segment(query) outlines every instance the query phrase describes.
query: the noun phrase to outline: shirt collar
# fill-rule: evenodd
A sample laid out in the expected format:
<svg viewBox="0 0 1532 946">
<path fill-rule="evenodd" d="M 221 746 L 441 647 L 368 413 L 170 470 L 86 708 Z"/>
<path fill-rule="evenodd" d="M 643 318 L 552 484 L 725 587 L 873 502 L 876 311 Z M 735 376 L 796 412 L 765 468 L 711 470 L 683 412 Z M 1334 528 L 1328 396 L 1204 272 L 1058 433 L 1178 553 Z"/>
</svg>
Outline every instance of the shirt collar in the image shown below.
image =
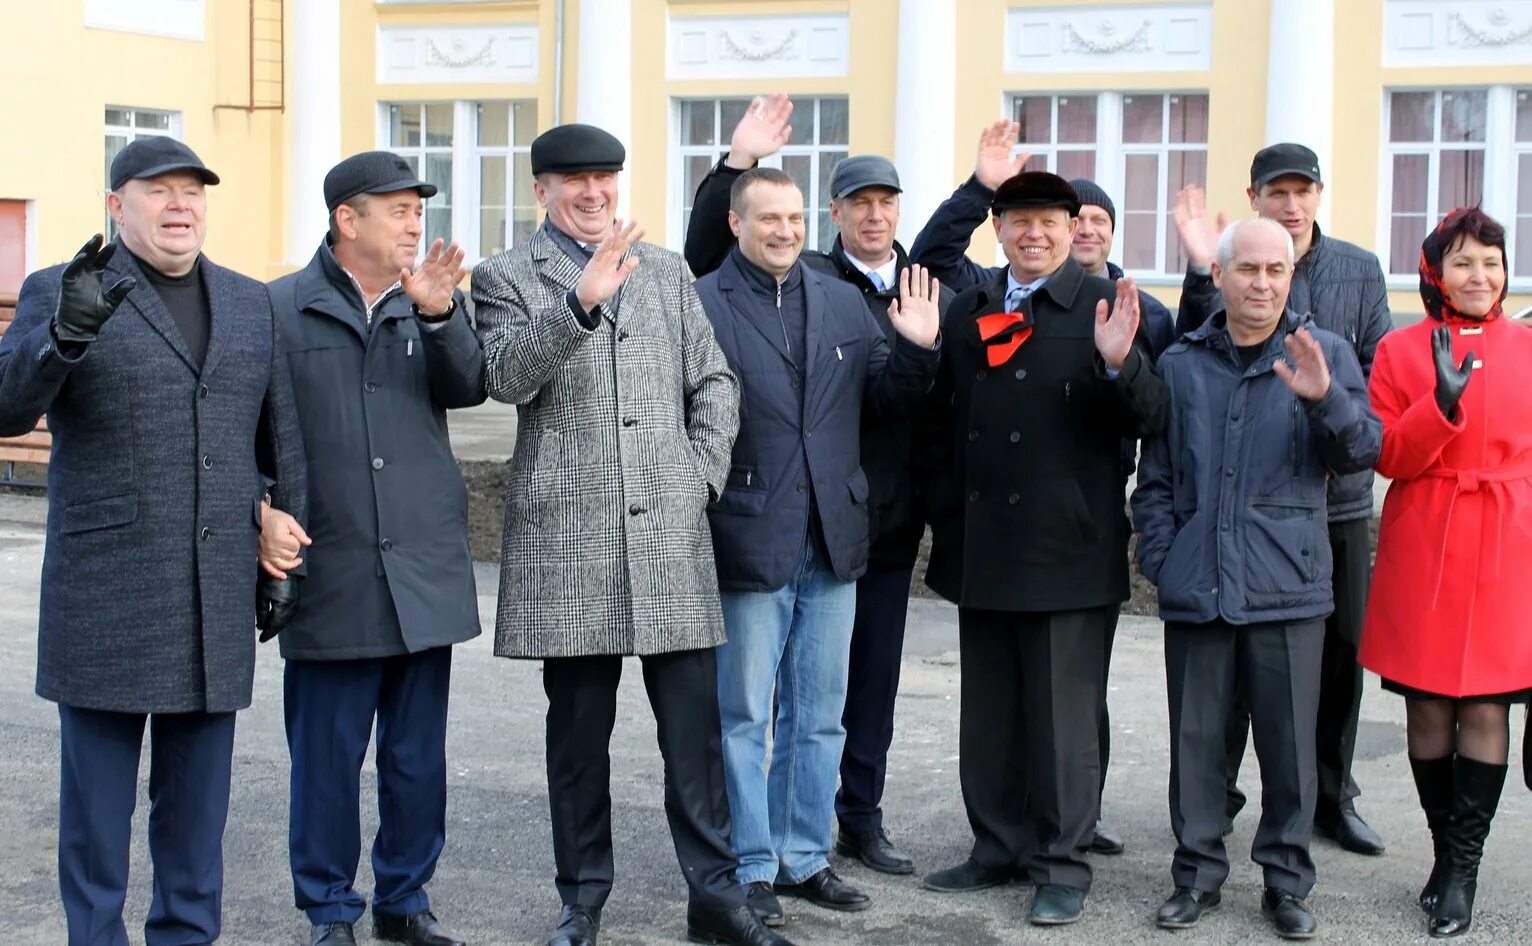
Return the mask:
<svg viewBox="0 0 1532 946">
<path fill-rule="evenodd" d="M 875 267 L 870 267 L 862 261 L 853 256 L 848 252 L 843 251 L 844 258 L 856 269 L 864 275 L 876 273 L 886 289 L 894 289 L 896 284 L 898 261 L 898 254 L 891 254 L 889 259 L 882 265 Z"/>
<path fill-rule="evenodd" d="M 1018 281 L 1011 269 L 1007 267 L 1006 272 L 1007 282 L 1006 297 L 1009 297 L 1014 290 L 1021 289 L 1026 290 L 1028 295 L 1035 292 L 1048 282 L 1052 274 L 1045 275 L 1025 284 Z"/>
</svg>

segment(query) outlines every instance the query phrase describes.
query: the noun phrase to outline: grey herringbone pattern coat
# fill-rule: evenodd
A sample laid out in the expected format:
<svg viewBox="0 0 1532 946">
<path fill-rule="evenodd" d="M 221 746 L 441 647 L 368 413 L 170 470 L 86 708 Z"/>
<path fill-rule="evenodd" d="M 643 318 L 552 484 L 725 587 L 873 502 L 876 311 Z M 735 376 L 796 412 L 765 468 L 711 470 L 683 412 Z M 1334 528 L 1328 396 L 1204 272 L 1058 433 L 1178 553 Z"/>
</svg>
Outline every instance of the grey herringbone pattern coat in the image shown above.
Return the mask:
<svg viewBox="0 0 1532 946">
<path fill-rule="evenodd" d="M 500 656 L 535 658 L 611 654 L 649 654 L 717 646 L 724 637 L 706 505 L 722 491 L 738 426 L 739 393 L 680 255 L 645 243 L 633 249 L 641 264 L 625 283 L 613 312 L 603 305 L 598 328 L 587 330 L 565 301 L 582 271 L 541 229 L 529 242 L 486 260 L 475 269 L 472 282 L 491 398 L 519 406 L 517 440 L 508 477 L 495 646 Z"/>
</svg>

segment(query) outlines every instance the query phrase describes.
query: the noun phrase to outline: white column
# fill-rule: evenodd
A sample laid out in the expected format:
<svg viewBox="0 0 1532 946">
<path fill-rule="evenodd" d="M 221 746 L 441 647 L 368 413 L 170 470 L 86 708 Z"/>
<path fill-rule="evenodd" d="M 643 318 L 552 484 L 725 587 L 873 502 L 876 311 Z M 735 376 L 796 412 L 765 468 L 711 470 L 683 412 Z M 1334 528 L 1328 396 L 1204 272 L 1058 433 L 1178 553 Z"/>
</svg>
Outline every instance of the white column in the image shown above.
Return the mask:
<svg viewBox="0 0 1532 946">
<path fill-rule="evenodd" d="M 323 177 L 341 159 L 340 0 L 305 0 L 287 5 L 292 14 L 289 48 L 292 61 L 287 99 L 290 118 L 291 145 L 289 150 L 287 231 L 284 258 L 289 265 L 303 265 L 309 260 L 325 231 L 327 217 L 323 195 Z"/>
<path fill-rule="evenodd" d="M 955 132 L 956 60 L 956 0 L 899 0 L 894 162 L 903 188 L 898 238 L 907 248 L 941 201 L 950 195 L 954 180 L 953 145 Z"/>
<path fill-rule="evenodd" d="M 625 168 L 632 168 L 631 108 L 632 64 L 632 0 L 580 0 L 577 54 L 577 108 L 575 121 L 599 127 L 618 138 L 629 152 Z M 631 210 L 632 174 L 624 172 L 619 179 L 618 216 L 626 219 Z M 651 234 L 662 232 L 663 221 L 642 221 Z M 662 62 L 664 53 L 660 49 L 656 58 Z"/>
<path fill-rule="evenodd" d="M 1317 154 L 1322 174 L 1328 178 L 1332 171 L 1335 38 L 1335 0 L 1283 0 L 1272 3 L 1269 35 L 1266 143 L 1293 142 L 1305 145 Z M 1322 201 L 1318 221 L 1322 229 L 1329 227 L 1329 199 Z"/>
</svg>

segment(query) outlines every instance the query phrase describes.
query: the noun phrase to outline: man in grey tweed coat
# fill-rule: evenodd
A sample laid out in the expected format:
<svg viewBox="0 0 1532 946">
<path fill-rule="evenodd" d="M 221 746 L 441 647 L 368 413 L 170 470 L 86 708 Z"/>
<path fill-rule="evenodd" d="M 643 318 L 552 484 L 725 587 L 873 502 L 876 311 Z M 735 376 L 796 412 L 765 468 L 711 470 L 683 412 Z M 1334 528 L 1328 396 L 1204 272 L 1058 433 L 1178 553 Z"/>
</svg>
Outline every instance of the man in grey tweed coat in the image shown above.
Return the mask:
<svg viewBox="0 0 1532 946">
<path fill-rule="evenodd" d="M 131 826 L 144 731 L 151 732 L 148 836 L 154 892 L 143 935 L 147 946 L 214 942 L 220 934 L 223 836 L 229 799 L 235 712 L 251 703 L 255 655 L 258 539 L 269 487 L 272 507 L 305 521 L 305 461 L 285 362 L 279 355 L 267 288 L 202 258 L 207 186 L 219 181 L 185 145 L 166 137 L 130 143 L 111 164 L 108 204 L 120 238 L 103 249 L 95 236 L 70 264 L 35 272 L 22 287 L 13 325 L 0 342 L 0 437 L 22 433 L 46 413 L 54 438 L 48 474 L 49 510 L 40 599 L 37 693 L 59 705 L 60 732 L 59 878 L 70 946 L 128 946 L 122 913 L 129 875 Z"/>
<path fill-rule="evenodd" d="M 549 790 L 558 891 L 564 906 L 551 946 L 594 946 L 613 879 L 608 753 L 623 655 L 640 656 L 665 766 L 665 809 L 689 894 L 688 933 L 696 942 L 788 946 L 751 914 L 736 878 L 721 752 L 714 648 L 725 639 L 706 508 L 722 490 L 738 425 L 739 392 L 680 256 L 643 242 L 636 224 L 616 225 L 617 177 L 626 156 L 620 141 L 595 127 L 565 124 L 542 134 L 530 146 L 535 193 L 548 218 L 531 240 L 480 263 L 471 279 L 491 398 L 518 405 L 518 433 L 507 489 L 495 647 L 500 656 L 544 659 Z"/>
</svg>

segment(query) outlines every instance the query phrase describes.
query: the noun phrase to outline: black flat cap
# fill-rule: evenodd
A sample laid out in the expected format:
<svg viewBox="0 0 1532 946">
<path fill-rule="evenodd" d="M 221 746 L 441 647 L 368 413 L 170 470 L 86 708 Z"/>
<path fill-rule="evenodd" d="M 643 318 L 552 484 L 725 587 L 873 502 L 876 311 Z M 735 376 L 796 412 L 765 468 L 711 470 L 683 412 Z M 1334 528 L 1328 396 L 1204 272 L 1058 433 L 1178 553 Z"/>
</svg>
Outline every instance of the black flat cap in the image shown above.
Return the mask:
<svg viewBox="0 0 1532 946">
<path fill-rule="evenodd" d="M 387 151 L 369 151 L 345 158 L 327 173 L 323 187 L 327 208 L 331 212 L 346 201 L 361 194 L 375 194 L 414 190 L 424 199 L 434 196 L 438 191 L 438 187 L 418 179 L 415 172 L 403 157 Z"/>
<path fill-rule="evenodd" d="M 837 200 L 866 187 L 882 187 L 898 192 L 902 192 L 897 171 L 891 161 L 881 156 L 873 155 L 859 155 L 843 159 L 835 165 L 831 181 L 830 196 Z"/>
<path fill-rule="evenodd" d="M 1310 149 L 1297 143 L 1277 143 L 1262 149 L 1256 153 L 1251 165 L 1251 188 L 1258 188 L 1282 176 L 1295 175 L 1304 177 L 1316 183 L 1323 184 L 1317 155 Z"/>
<path fill-rule="evenodd" d="M 617 171 L 622 169 L 625 159 L 625 148 L 615 136 L 594 126 L 576 123 L 557 126 L 536 137 L 530 147 L 531 172 L 535 175 L 546 172 Z"/>
<path fill-rule="evenodd" d="M 1071 217 L 1078 216 L 1081 204 L 1079 197 L 1071 185 L 1058 175 L 1041 171 L 1023 171 L 1006 180 L 997 188 L 991 204 L 992 213 L 997 214 L 1009 209 L 1032 208 L 1065 208 Z"/>
<path fill-rule="evenodd" d="M 110 169 L 110 188 L 115 191 L 130 179 L 146 179 L 168 173 L 181 171 L 195 173 L 206 185 L 217 185 L 220 181 L 219 176 L 206 167 L 198 156 L 182 142 L 167 136 L 148 136 L 131 142 L 114 156 Z"/>
</svg>

